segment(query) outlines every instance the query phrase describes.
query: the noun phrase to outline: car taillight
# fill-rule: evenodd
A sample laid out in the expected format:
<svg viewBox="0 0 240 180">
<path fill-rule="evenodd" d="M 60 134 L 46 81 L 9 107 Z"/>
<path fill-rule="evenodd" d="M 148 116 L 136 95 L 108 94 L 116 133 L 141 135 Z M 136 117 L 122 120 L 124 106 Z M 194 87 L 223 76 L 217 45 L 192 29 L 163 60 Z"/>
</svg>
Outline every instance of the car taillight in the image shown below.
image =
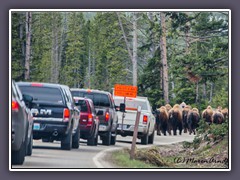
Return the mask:
<svg viewBox="0 0 240 180">
<path fill-rule="evenodd" d="M 69 121 L 70 115 L 70 110 L 66 108 L 64 108 L 63 115 L 63 121 Z"/>
<path fill-rule="evenodd" d="M 93 118 L 92 114 L 88 114 L 88 119 L 87 126 L 91 126 L 93 122 Z"/>
<path fill-rule="evenodd" d="M 18 111 L 19 110 L 19 106 L 18 102 L 14 101 L 12 101 L 12 110 L 14 111 Z"/>
<path fill-rule="evenodd" d="M 106 112 L 105 117 L 105 121 L 109 121 L 110 117 L 110 116 L 109 112 Z"/>
<path fill-rule="evenodd" d="M 143 123 L 146 124 L 147 124 L 148 120 L 148 116 L 144 115 L 143 118 Z"/>
</svg>

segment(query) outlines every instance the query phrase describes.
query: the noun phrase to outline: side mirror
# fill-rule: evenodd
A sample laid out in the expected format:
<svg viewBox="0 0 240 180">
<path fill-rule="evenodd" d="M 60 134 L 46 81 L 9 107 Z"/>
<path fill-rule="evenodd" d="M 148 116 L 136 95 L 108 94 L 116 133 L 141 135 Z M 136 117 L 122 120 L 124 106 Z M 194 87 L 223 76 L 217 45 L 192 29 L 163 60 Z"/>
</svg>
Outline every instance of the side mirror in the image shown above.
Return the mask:
<svg viewBox="0 0 240 180">
<path fill-rule="evenodd" d="M 120 110 L 121 112 L 125 112 L 125 104 L 124 103 L 120 103 Z"/>
<path fill-rule="evenodd" d="M 74 99 L 74 102 L 76 106 L 79 106 L 79 101 Z"/>
<path fill-rule="evenodd" d="M 115 110 L 118 111 L 119 111 L 119 106 L 116 106 L 115 104 Z"/>
</svg>

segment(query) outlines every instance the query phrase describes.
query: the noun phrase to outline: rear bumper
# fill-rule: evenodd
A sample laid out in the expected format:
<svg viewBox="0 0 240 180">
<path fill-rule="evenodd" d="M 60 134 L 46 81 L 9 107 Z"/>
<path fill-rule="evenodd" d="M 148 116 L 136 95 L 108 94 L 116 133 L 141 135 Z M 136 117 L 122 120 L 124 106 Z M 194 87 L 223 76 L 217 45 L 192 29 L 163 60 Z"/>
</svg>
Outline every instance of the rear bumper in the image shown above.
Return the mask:
<svg viewBox="0 0 240 180">
<path fill-rule="evenodd" d="M 136 126 L 133 125 L 128 125 L 124 124 L 122 129 L 122 124 L 118 124 L 117 127 L 117 134 L 124 136 L 133 136 L 134 131 L 134 127 Z M 138 128 L 138 136 L 142 136 L 146 134 L 147 134 L 148 130 L 148 126 L 146 125 L 139 125 Z"/>
<path fill-rule="evenodd" d="M 47 138 L 58 139 L 67 135 L 69 131 L 69 122 L 49 122 L 36 120 L 35 122 L 34 120 L 33 131 L 33 138 L 36 139 Z"/>
<path fill-rule="evenodd" d="M 94 128 L 91 126 L 80 125 L 80 137 L 84 139 L 87 139 L 92 136 L 94 132 Z"/>
</svg>

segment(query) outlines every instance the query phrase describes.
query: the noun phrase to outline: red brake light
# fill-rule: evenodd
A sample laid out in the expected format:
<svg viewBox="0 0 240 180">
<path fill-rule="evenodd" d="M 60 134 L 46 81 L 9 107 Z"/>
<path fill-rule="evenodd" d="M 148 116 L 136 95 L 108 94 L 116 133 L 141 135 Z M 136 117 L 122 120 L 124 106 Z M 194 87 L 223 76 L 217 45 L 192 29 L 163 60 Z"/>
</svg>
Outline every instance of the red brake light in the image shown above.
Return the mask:
<svg viewBox="0 0 240 180">
<path fill-rule="evenodd" d="M 91 126 L 93 121 L 93 117 L 92 114 L 88 114 L 88 121 L 87 126 Z"/>
<path fill-rule="evenodd" d="M 14 111 L 18 111 L 19 109 L 19 105 L 16 101 L 12 101 L 12 110 Z"/>
<path fill-rule="evenodd" d="M 31 83 L 31 86 L 40 87 L 42 87 L 44 85 L 40 83 Z"/>
<path fill-rule="evenodd" d="M 105 120 L 108 121 L 109 121 L 110 117 L 110 116 L 109 112 L 106 112 L 105 116 Z"/>
<path fill-rule="evenodd" d="M 146 124 L 147 124 L 148 120 L 148 116 L 144 115 L 143 118 L 143 123 Z"/>
<path fill-rule="evenodd" d="M 63 115 L 64 122 L 65 121 L 69 121 L 70 115 L 70 110 L 66 108 L 64 108 Z"/>
</svg>

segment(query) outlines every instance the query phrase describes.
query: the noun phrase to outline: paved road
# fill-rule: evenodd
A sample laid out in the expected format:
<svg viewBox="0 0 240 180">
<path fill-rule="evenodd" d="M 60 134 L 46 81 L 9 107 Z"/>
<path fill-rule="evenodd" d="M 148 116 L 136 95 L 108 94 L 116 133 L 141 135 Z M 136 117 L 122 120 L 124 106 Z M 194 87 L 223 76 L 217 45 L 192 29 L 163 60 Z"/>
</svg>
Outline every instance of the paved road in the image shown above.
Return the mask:
<svg viewBox="0 0 240 180">
<path fill-rule="evenodd" d="M 86 141 L 82 140 L 80 141 L 80 145 L 79 149 L 73 149 L 70 151 L 60 150 L 60 142 L 48 143 L 44 143 L 40 140 L 34 140 L 33 152 L 32 156 L 26 158 L 24 164 L 20 166 L 12 166 L 12 169 L 19 168 L 24 168 L 28 169 L 37 168 L 35 169 L 42 168 L 50 169 L 59 168 L 71 168 L 69 169 L 78 168 L 88 168 L 86 169 L 95 168 L 103 168 L 105 167 L 110 168 L 108 163 L 104 162 L 102 158 L 105 153 L 110 150 L 126 147 L 131 148 L 132 137 L 121 137 L 119 134 L 117 137 L 117 141 L 115 146 L 102 146 L 100 139 L 98 146 L 87 146 Z M 192 141 L 194 137 L 193 135 L 184 134 L 180 136 L 179 135 L 175 136 L 155 136 L 154 145 L 161 145 L 184 141 Z M 137 141 L 137 148 L 148 147 L 145 145 L 141 145 L 139 138 Z"/>
</svg>

